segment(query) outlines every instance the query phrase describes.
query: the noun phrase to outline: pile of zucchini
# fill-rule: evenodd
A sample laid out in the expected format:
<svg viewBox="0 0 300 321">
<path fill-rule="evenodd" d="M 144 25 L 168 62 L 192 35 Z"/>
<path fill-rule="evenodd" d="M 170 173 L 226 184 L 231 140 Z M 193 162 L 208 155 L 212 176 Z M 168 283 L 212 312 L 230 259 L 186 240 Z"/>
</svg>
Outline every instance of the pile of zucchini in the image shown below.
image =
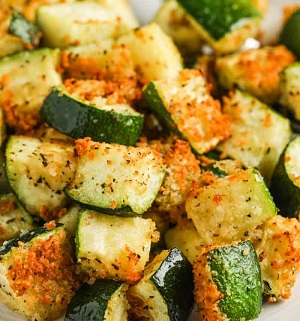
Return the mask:
<svg viewBox="0 0 300 321">
<path fill-rule="evenodd" d="M 0 302 L 29 320 L 46 321 L 64 316 L 67 321 L 83 320 L 108 321 L 141 320 L 186 321 L 193 310 L 204 320 L 252 320 L 259 317 L 264 300 L 271 302 L 289 298 L 300 269 L 300 139 L 296 133 L 300 112 L 298 106 L 300 67 L 292 47 L 287 47 L 283 35 L 275 45 L 248 49 L 243 47 L 249 36 L 257 39 L 268 1 L 240 0 L 166 0 L 149 23 L 141 26 L 127 0 L 61 1 L 1 1 L 0 85 Z"/>
</svg>

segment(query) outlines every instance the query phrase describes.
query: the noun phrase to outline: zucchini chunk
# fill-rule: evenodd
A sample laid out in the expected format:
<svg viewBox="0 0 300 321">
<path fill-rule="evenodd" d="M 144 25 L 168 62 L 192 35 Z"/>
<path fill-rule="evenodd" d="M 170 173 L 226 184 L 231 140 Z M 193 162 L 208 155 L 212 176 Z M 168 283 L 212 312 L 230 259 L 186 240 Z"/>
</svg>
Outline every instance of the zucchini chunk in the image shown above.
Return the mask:
<svg viewBox="0 0 300 321">
<path fill-rule="evenodd" d="M 300 48 L 298 40 L 300 33 L 300 29 L 299 25 L 300 19 L 300 9 L 296 7 L 296 10 L 288 17 L 283 26 L 281 30 L 281 32 L 279 36 L 279 43 L 283 44 L 293 52 L 294 52 L 297 57 L 298 61 L 300 57 Z"/>
<path fill-rule="evenodd" d="M 300 82 L 300 62 L 294 62 L 284 69 L 282 71 L 280 74 L 280 83 L 279 81 L 280 95 L 279 102 L 281 106 L 282 106 L 291 113 L 292 117 L 298 121 L 300 121 L 300 94 L 298 89 Z"/>
<path fill-rule="evenodd" d="M 289 142 L 281 155 L 279 160 L 274 171 L 271 182 L 270 190 L 276 204 L 279 209 L 282 216 L 293 217 L 298 218 L 300 211 L 300 179 L 299 181 L 300 173 L 300 137 L 296 136 Z"/>
<path fill-rule="evenodd" d="M 30 320 L 44 321 L 57 318 L 62 314 L 74 293 L 79 287 L 78 276 L 75 275 L 75 266 L 72 254 L 72 246 L 66 234 L 65 229 L 61 225 L 51 222 L 45 226 L 26 232 L 16 239 L 6 242 L 0 249 L 0 300 L 11 309 Z"/>
<path fill-rule="evenodd" d="M 124 281 L 127 283 L 134 283 L 141 279 L 145 266 L 149 259 L 149 255 L 152 241 L 156 243 L 158 236 L 155 230 L 155 225 L 152 220 L 139 217 L 120 217 L 112 215 L 107 215 L 99 212 L 88 210 L 81 210 L 79 215 L 75 241 L 76 241 L 76 252 L 77 260 L 82 270 L 89 275 L 92 280 L 96 278 L 98 279 L 102 278 L 111 279 L 118 281 Z"/>
<path fill-rule="evenodd" d="M 143 127 L 144 119 L 143 115 L 137 112 L 129 104 L 109 104 L 105 98 L 101 96 L 101 87 L 97 88 L 103 83 L 95 81 L 89 81 L 77 82 L 75 91 L 71 91 L 73 87 L 69 88 L 63 87 L 53 87 L 51 91 L 42 104 L 40 111 L 41 116 L 48 125 L 67 135 L 76 139 L 78 138 L 91 137 L 92 140 L 100 142 L 113 143 L 125 145 L 134 145 L 141 135 Z M 92 98 L 88 98 L 93 95 L 93 90 L 98 90 Z"/>
<path fill-rule="evenodd" d="M 86 1 L 82 2 L 66 3 L 59 4 L 45 5 L 38 7 L 36 14 L 36 22 L 43 35 L 42 42 L 44 46 L 55 48 L 65 48 L 70 46 L 104 42 L 116 39 L 120 35 L 130 30 L 132 26 L 128 26 L 116 12 L 103 6 L 97 2 Z"/>
<path fill-rule="evenodd" d="M 207 152 L 215 147 L 221 141 L 229 137 L 230 133 L 230 126 L 229 117 L 222 114 L 219 101 L 213 99 L 210 94 L 209 87 L 204 77 L 199 71 L 191 69 L 184 69 L 172 77 L 151 82 L 147 85 L 143 91 L 143 96 L 150 108 L 156 115 L 159 120 L 172 132 L 188 141 L 197 154 L 201 154 Z"/>
<path fill-rule="evenodd" d="M 208 0 L 176 0 L 186 13 L 186 19 L 191 21 L 191 23 L 199 34 L 212 48 L 217 54 L 224 54 L 238 50 L 244 43 L 247 38 L 255 37 L 257 35 L 262 19 L 262 15 L 252 3 L 248 0 L 216 0 L 212 1 Z"/>
<path fill-rule="evenodd" d="M 224 88 L 230 90 L 236 88 L 253 95 L 263 102 L 270 105 L 278 102 L 280 93 L 279 83 L 280 81 L 280 72 L 295 61 L 295 56 L 284 45 L 280 45 L 276 46 L 267 46 L 260 48 L 255 48 L 217 58 L 215 62 L 215 69 L 219 84 Z"/>
<path fill-rule="evenodd" d="M 19 203 L 13 193 L 9 193 L 0 195 L 0 245 L 5 241 L 18 237 L 24 230 L 29 230 L 33 228 L 33 222 L 32 218 L 24 209 Z"/>
<path fill-rule="evenodd" d="M 164 140 L 156 140 L 148 141 L 147 144 L 159 152 L 163 157 L 166 168 L 166 172 L 161 186 L 152 206 L 152 210 L 163 216 L 168 218 L 171 223 L 175 224 L 186 216 L 185 209 L 185 202 L 192 188 L 199 184 L 201 175 L 201 171 L 199 166 L 199 162 L 192 151 L 188 142 L 179 139 L 175 136 L 171 135 Z"/>
<path fill-rule="evenodd" d="M 76 162 L 73 155 L 74 151 L 73 146 L 66 142 L 59 140 L 41 140 L 34 137 L 11 135 L 6 148 L 6 174 L 11 187 L 21 203 L 28 212 L 32 215 L 38 215 L 46 221 L 60 216 L 60 211 L 65 207 L 69 200 L 63 191 L 65 187 L 73 178 L 76 166 Z"/>
<path fill-rule="evenodd" d="M 72 298 L 68 306 L 66 313 L 66 321 L 82 321 L 86 320 L 101 321 L 123 321 L 127 320 L 127 311 L 128 303 L 126 293 L 128 285 L 120 281 L 106 280 L 97 280 L 92 285 L 84 284 L 75 294 Z"/>
<path fill-rule="evenodd" d="M 43 48 L 41 49 L 25 51 L 12 55 L 4 57 L 0 59 L 0 106 L 3 110 L 7 125 L 15 131 L 21 133 L 33 129 L 42 121 L 39 115 L 39 108 L 45 98 L 48 94 L 52 86 L 60 84 L 62 81 L 60 73 L 58 71 L 60 63 L 60 54 L 58 50 L 54 49 Z"/>
<path fill-rule="evenodd" d="M 258 317 L 262 308 L 262 290 L 261 271 L 257 255 L 250 240 L 242 242 L 236 242 L 232 244 L 224 246 L 209 246 L 200 251 L 193 265 L 193 271 L 195 286 L 195 300 L 199 308 L 199 314 L 203 320 L 216 320 L 231 321 L 252 320 Z"/>
<path fill-rule="evenodd" d="M 268 299 L 269 302 L 275 302 L 279 298 L 287 299 L 292 295 L 292 290 L 300 271 L 300 224 L 298 220 L 294 218 L 285 218 L 280 215 L 276 215 L 276 216 L 265 221 L 263 225 L 258 229 L 262 232 L 260 237 L 253 241 L 260 263 L 264 288 L 264 294 Z"/>
<path fill-rule="evenodd" d="M 32 49 L 38 47 L 40 42 L 41 34 L 41 33 L 36 25 L 27 19 L 21 14 L 15 10 L 11 8 L 12 14 L 8 31 L 9 31 L 9 33 L 21 39 L 24 44 L 24 47 L 28 49 Z"/>
<path fill-rule="evenodd" d="M 201 241 L 201 237 L 197 231 L 192 221 L 188 221 L 183 224 L 178 224 L 170 228 L 163 233 L 164 242 L 167 248 L 170 249 L 175 247 L 181 250 L 182 252 L 192 264 L 200 250 L 200 249 L 204 242 Z"/>
<path fill-rule="evenodd" d="M 116 214 L 126 216 L 134 216 L 143 214 L 152 204 L 162 183 L 165 172 L 165 166 L 162 158 L 159 153 L 149 147 L 137 147 L 94 142 L 88 138 L 77 140 L 76 150 L 77 154 L 77 168 L 74 179 L 66 187 L 65 192 L 73 201 L 78 202 L 81 206 L 101 211 L 110 214 Z"/>
<path fill-rule="evenodd" d="M 36 25 L 29 21 L 21 14 L 7 4 L 2 2 L 0 5 L 0 13 L 1 23 L 0 36 L 0 57 L 8 55 L 19 52 L 25 49 L 32 49 L 38 46 L 41 36 L 41 34 Z"/>
<path fill-rule="evenodd" d="M 169 250 L 164 250 L 159 254 L 146 266 L 144 276 L 140 282 L 129 287 L 128 294 L 128 299 L 130 306 L 129 315 L 135 320 L 145 320 L 154 321 L 158 320 L 165 321 L 185 321 L 190 314 L 194 304 L 193 289 L 193 277 L 191 264 L 179 249 L 174 248 Z"/>
<path fill-rule="evenodd" d="M 67 48 L 62 51 L 62 60 L 64 71 L 63 75 L 65 79 L 71 78 L 80 79 L 103 79 L 117 82 L 124 85 L 124 82 L 130 80 L 137 78 L 137 73 L 136 73 L 131 53 L 128 49 L 118 45 L 107 45 L 102 43 L 100 44 L 89 44 Z"/>
<path fill-rule="evenodd" d="M 166 79 L 177 74 L 177 72 L 183 68 L 183 61 L 180 53 L 170 36 L 165 33 L 159 25 L 154 22 L 130 31 L 124 34 L 117 39 L 116 43 L 126 48 L 131 51 L 134 64 L 143 80 L 150 81 L 161 79 Z"/>
<path fill-rule="evenodd" d="M 232 126 L 231 137 L 217 146 L 217 149 L 232 158 L 240 161 L 245 167 L 254 167 L 258 169 L 269 186 L 273 172 L 281 154 L 291 137 L 291 128 L 289 120 L 272 109 L 267 105 L 258 100 L 253 96 L 239 90 L 230 93 L 229 97 L 224 97 L 223 112 L 230 117 Z"/>
<path fill-rule="evenodd" d="M 191 19 L 188 19 L 185 10 L 180 5 L 177 0 L 166 0 L 161 6 L 154 17 L 153 22 L 157 23 L 173 40 L 175 44 L 178 48 L 183 57 L 187 58 L 200 53 L 203 45 L 204 41 L 197 31 L 193 24 Z"/>
<path fill-rule="evenodd" d="M 186 203 L 187 216 L 192 220 L 199 234 L 204 245 L 230 243 L 237 240 L 244 240 L 248 238 L 249 234 L 253 231 L 267 219 L 277 214 L 277 209 L 274 203 L 271 195 L 260 173 L 256 170 L 251 168 L 216 180 L 211 184 L 206 186 L 200 187 L 192 192 Z"/>
</svg>

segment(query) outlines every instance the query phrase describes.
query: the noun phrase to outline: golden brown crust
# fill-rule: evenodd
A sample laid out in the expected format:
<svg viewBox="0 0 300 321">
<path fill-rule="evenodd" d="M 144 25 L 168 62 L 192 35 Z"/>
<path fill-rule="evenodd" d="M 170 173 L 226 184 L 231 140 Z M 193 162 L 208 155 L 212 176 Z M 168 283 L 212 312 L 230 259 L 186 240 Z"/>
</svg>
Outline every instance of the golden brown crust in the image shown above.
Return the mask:
<svg viewBox="0 0 300 321">
<path fill-rule="evenodd" d="M 207 259 L 207 254 L 216 247 L 212 246 L 207 246 L 200 251 L 193 263 L 194 286 L 194 293 L 195 301 L 197 305 L 199 314 L 203 321 L 213 321 L 226 320 L 227 318 L 223 317 L 219 308 L 219 301 L 223 298 L 223 294 L 218 290 L 216 284 L 212 281 L 211 271 Z"/>
</svg>

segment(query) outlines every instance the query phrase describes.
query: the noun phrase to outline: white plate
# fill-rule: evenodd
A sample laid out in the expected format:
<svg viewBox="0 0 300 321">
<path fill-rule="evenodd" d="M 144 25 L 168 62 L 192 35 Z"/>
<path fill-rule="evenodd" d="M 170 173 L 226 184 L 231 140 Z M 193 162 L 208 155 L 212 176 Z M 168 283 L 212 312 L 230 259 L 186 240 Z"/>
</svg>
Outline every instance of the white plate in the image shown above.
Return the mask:
<svg viewBox="0 0 300 321">
<path fill-rule="evenodd" d="M 289 300 L 281 301 L 271 304 L 264 304 L 262 313 L 261 314 L 257 321 L 296 321 L 300 319 L 300 275 L 298 281 L 292 291 L 292 296 Z M 264 43 L 272 43 L 276 37 L 281 27 L 281 10 L 282 6 L 291 3 L 300 3 L 300 0 L 270 0 L 270 6 L 263 24 L 264 37 L 263 38 Z M 129 0 L 132 4 L 136 13 L 142 24 L 149 22 L 158 8 L 159 8 L 162 2 L 161 0 Z M 24 318 L 7 309 L 7 307 L 0 303 L 0 321 L 25 321 Z M 200 319 L 194 311 L 188 321 L 200 321 Z M 55 321 L 64 321 L 63 316 Z"/>
</svg>

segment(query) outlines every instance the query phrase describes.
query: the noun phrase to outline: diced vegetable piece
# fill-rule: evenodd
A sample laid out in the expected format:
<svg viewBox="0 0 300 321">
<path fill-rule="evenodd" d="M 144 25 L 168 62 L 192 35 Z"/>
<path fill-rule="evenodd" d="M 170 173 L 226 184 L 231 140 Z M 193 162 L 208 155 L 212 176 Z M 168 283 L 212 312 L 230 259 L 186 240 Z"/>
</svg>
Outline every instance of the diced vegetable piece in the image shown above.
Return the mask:
<svg viewBox="0 0 300 321">
<path fill-rule="evenodd" d="M 296 9 L 292 14 L 287 20 L 284 24 L 279 37 L 279 42 L 283 44 L 292 51 L 293 51 L 298 58 L 299 60 L 300 56 L 300 45 L 298 40 L 300 35 L 300 11 L 299 7 L 297 11 Z"/>
<path fill-rule="evenodd" d="M 18 202 L 14 194 L 10 193 L 8 194 L 4 194 L 0 195 L 0 245 L 5 241 L 18 237 L 22 231 L 31 229 L 33 228 L 33 224 L 31 216 L 30 216 Z"/>
<path fill-rule="evenodd" d="M 254 242 L 254 246 L 258 255 L 261 268 L 264 287 L 264 293 L 268 298 L 269 302 L 273 302 L 280 297 L 287 299 L 291 296 L 291 292 L 296 280 L 296 278 L 300 271 L 300 222 L 294 218 L 285 218 L 277 214 L 275 217 L 267 220 L 260 228 L 262 232 L 261 237 Z"/>
<path fill-rule="evenodd" d="M 254 167 L 258 169 L 264 177 L 267 184 L 269 184 L 275 167 L 283 150 L 291 137 L 291 129 L 289 120 L 273 110 L 267 105 L 259 101 L 253 96 L 239 90 L 236 90 L 224 99 L 224 107 L 223 111 L 231 118 L 232 130 L 231 137 L 225 141 L 218 145 L 217 149 L 223 152 L 230 157 L 234 159 L 240 160 L 243 165 L 247 167 Z"/>
<path fill-rule="evenodd" d="M 296 136 L 293 140 L 289 142 L 281 155 L 274 172 L 271 182 L 270 190 L 276 204 L 280 210 L 280 214 L 283 216 L 292 217 L 298 218 L 300 211 L 300 137 Z"/>
<path fill-rule="evenodd" d="M 182 58 L 177 48 L 171 38 L 163 31 L 159 25 L 155 23 L 152 23 L 130 31 L 121 36 L 117 41 L 117 44 L 124 46 L 131 51 L 134 64 L 140 74 L 140 76 L 148 81 L 151 81 L 161 79 L 166 79 L 175 75 L 183 68 Z"/>
<path fill-rule="evenodd" d="M 77 144 L 76 148 L 78 156 L 77 168 L 74 179 L 66 188 L 66 192 L 69 197 L 83 206 L 91 209 L 95 209 L 110 214 L 115 214 L 127 216 L 133 216 L 143 214 L 151 205 L 155 198 L 162 183 L 165 172 L 165 166 L 162 158 L 159 153 L 149 147 L 136 147 L 114 144 L 100 143 L 94 142 L 87 138 L 81 140 L 77 140 Z"/>
<path fill-rule="evenodd" d="M 157 235 L 154 222 L 149 219 L 144 219 L 140 217 L 121 217 L 103 214 L 95 211 L 87 210 L 82 210 L 79 215 L 78 225 L 76 235 L 77 260 L 83 270 L 92 278 L 104 278 L 125 281 L 129 283 L 137 282 L 142 277 L 144 268 L 149 258 L 151 242 L 157 240 Z"/>
<path fill-rule="evenodd" d="M 248 50 L 217 58 L 215 64 L 215 68 L 218 80 L 221 86 L 227 89 L 239 88 L 241 90 L 249 93 L 256 97 L 260 100 L 268 104 L 272 104 L 278 102 L 279 98 L 279 76 L 281 71 L 287 66 L 295 61 L 295 56 L 286 47 L 281 45 L 282 46 L 267 46 L 259 48 L 253 48 Z"/>
<path fill-rule="evenodd" d="M 184 9 L 186 11 L 187 19 L 191 19 L 191 23 L 204 40 L 212 47 L 217 54 L 222 54 L 235 51 L 241 47 L 246 39 L 257 35 L 262 18 L 261 14 L 249 0 L 213 0 L 215 1 L 207 0 L 176 0 Z"/>
<path fill-rule="evenodd" d="M 25 48 L 31 49 L 37 47 L 38 47 L 40 40 L 41 36 L 41 32 L 39 30 L 37 26 L 28 20 L 21 14 L 15 10 L 11 9 L 11 18 L 8 31 L 11 34 L 17 37 L 22 41 Z"/>
<path fill-rule="evenodd" d="M 165 321 L 186 321 L 194 305 L 193 290 L 192 265 L 178 248 L 172 249 L 163 251 L 154 258 L 147 266 L 145 270 L 144 276 L 140 282 L 129 287 L 128 294 L 128 298 L 130 306 L 129 315 L 136 319 L 146 319 L 152 321 L 160 320 Z"/>
<path fill-rule="evenodd" d="M 117 81 L 120 83 L 136 78 L 136 73 L 132 59 L 131 53 L 128 49 L 118 45 L 107 45 L 103 43 L 99 44 L 95 44 L 89 44 L 78 46 L 73 46 L 62 51 L 64 72 L 64 78 L 89 79 L 107 79 L 113 81 Z"/>
<path fill-rule="evenodd" d="M 217 245 L 213 246 L 209 246 L 201 251 L 198 255 L 193 265 L 194 269 L 193 271 L 195 283 L 195 299 L 199 309 L 199 313 L 203 320 L 220 320 L 224 321 L 229 320 L 233 321 L 250 320 L 257 318 L 261 311 L 262 307 L 262 289 L 261 272 L 260 267 L 256 253 L 250 241 L 237 242 L 230 245 L 222 246 Z"/>
<path fill-rule="evenodd" d="M 0 59 L 0 107 L 3 109 L 7 125 L 17 131 L 20 132 L 32 129 L 41 122 L 39 111 L 40 106 L 50 90 L 51 86 L 60 84 L 62 81 L 60 73 L 58 72 L 60 61 L 60 54 L 58 50 L 54 49 L 43 48 L 35 50 L 25 51 L 12 55 L 4 57 Z"/>
<path fill-rule="evenodd" d="M 229 137 L 230 133 L 230 124 L 228 116 L 222 114 L 219 101 L 213 99 L 209 91 L 209 87 L 204 77 L 199 71 L 191 69 L 184 69 L 171 78 L 154 81 L 147 85 L 143 92 L 144 98 L 151 109 L 157 116 L 160 121 L 172 132 L 188 140 L 194 150 L 199 154 L 204 153 L 214 148 L 221 141 Z"/>
<path fill-rule="evenodd" d="M 80 2 L 46 5 L 41 6 L 37 9 L 36 18 L 36 22 L 43 34 L 43 45 L 48 47 L 65 48 L 69 46 L 80 45 L 91 43 L 100 43 L 103 41 L 113 40 L 130 29 L 116 12 L 103 6 L 99 3 L 88 1 Z"/>
<path fill-rule="evenodd" d="M 84 81 L 75 86 L 76 89 L 72 91 L 65 87 L 53 87 L 51 91 L 42 104 L 40 111 L 42 117 L 48 124 L 59 131 L 76 139 L 79 138 L 90 137 L 93 141 L 112 143 L 116 143 L 124 145 L 134 145 L 141 135 L 144 119 L 143 115 L 137 112 L 128 104 L 109 104 L 105 98 L 95 89 L 99 89 L 97 81 Z M 96 91 L 95 95 L 92 91 Z"/>
<path fill-rule="evenodd" d="M 129 286 L 124 283 L 119 281 L 107 280 L 97 280 L 92 285 L 84 284 L 76 293 L 72 298 L 68 306 L 66 313 L 66 321 L 78 321 L 82 320 L 105 321 L 123 321 L 127 320 L 127 312 L 128 302 L 126 296 L 126 291 Z"/>
<path fill-rule="evenodd" d="M 170 249 L 175 247 L 181 250 L 190 262 L 193 263 L 200 249 L 203 245 L 201 241 L 201 237 L 197 231 L 193 223 L 191 222 L 186 222 L 183 224 L 177 224 L 176 226 L 172 227 L 166 231 L 163 235 L 164 240 L 166 247 Z"/>
<path fill-rule="evenodd" d="M 182 218 L 186 216 L 185 209 L 185 202 L 192 188 L 199 185 L 201 175 L 200 172 L 199 162 L 193 153 L 188 142 L 179 139 L 173 136 L 169 136 L 163 141 L 158 141 L 156 140 L 148 142 L 149 146 L 157 150 L 162 156 L 166 165 L 166 172 L 160 189 L 152 206 L 154 210 L 164 214 L 164 216 L 168 215 L 170 222 L 175 223 Z"/>
<path fill-rule="evenodd" d="M 264 13 L 262 14 L 266 13 L 269 7 L 269 2 L 271 1 L 267 0 L 250 0 L 255 6 L 256 7 L 258 8 L 260 12 Z"/>
<path fill-rule="evenodd" d="M 277 210 L 270 193 L 262 177 L 258 171 L 253 169 L 249 169 L 218 179 L 210 185 L 204 186 L 197 189 L 191 194 L 186 203 L 186 209 L 188 217 L 193 221 L 204 245 L 228 243 L 237 240 L 245 240 L 249 235 L 249 233 L 255 229 L 267 219 L 276 215 Z"/>
<path fill-rule="evenodd" d="M 1 260 L 0 261 L 0 300 L 11 309 L 27 318 L 29 320 L 43 321 L 59 317 L 67 307 L 69 301 L 79 286 L 78 276 L 75 276 L 75 266 L 72 254 L 72 246 L 66 235 L 65 229 L 61 225 L 57 225 L 53 222 L 47 224 L 47 226 L 38 228 L 23 234 L 18 238 L 7 242 L 0 249 Z"/>
<path fill-rule="evenodd" d="M 40 33 L 36 26 L 25 18 L 22 14 L 19 13 L 7 4 L 8 3 L 1 2 L 0 7 L 1 30 L 0 33 L 1 36 L 0 41 L 0 57 L 22 51 L 26 48 L 32 48 L 36 47 L 39 43 L 40 37 Z"/>
<path fill-rule="evenodd" d="M 280 94 L 279 103 L 285 108 L 290 111 L 292 116 L 298 121 L 300 121 L 300 94 L 299 90 L 300 82 L 300 62 L 296 62 L 291 64 L 283 70 L 280 74 L 280 81 L 279 85 L 280 89 Z"/>
<path fill-rule="evenodd" d="M 30 214 L 34 215 L 38 215 L 46 221 L 52 218 L 56 218 L 60 216 L 59 211 L 66 206 L 68 199 L 63 190 L 67 184 L 73 179 L 76 167 L 76 162 L 74 158 L 73 146 L 66 142 L 59 140 L 49 141 L 31 137 L 12 135 L 9 139 L 6 149 L 6 174 L 11 187 L 21 203 Z"/>
<path fill-rule="evenodd" d="M 188 19 L 188 16 L 185 11 L 180 5 L 177 0 L 166 0 L 162 5 L 152 20 L 156 23 L 171 37 L 183 56 L 188 57 L 200 53 L 204 42 L 198 31 L 197 31 L 192 22 L 192 19 Z"/>
</svg>

